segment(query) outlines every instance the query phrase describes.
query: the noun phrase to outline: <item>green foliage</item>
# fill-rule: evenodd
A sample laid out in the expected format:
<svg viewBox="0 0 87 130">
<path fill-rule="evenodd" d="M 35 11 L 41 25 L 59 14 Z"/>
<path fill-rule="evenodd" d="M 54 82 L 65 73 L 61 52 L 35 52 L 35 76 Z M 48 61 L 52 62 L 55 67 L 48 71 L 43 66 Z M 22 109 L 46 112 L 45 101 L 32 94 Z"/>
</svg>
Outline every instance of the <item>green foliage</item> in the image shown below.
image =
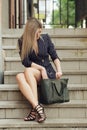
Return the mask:
<svg viewBox="0 0 87 130">
<path fill-rule="evenodd" d="M 54 9 L 52 13 L 52 18 L 50 23 L 51 25 L 55 25 L 55 27 L 67 27 L 67 24 L 73 26 L 74 26 L 75 22 L 75 1 L 73 0 L 61 0 L 61 4 L 60 5 L 60 0 L 57 0 L 56 4 L 58 8 L 59 9 Z M 68 1 L 68 5 L 67 3 Z"/>
</svg>

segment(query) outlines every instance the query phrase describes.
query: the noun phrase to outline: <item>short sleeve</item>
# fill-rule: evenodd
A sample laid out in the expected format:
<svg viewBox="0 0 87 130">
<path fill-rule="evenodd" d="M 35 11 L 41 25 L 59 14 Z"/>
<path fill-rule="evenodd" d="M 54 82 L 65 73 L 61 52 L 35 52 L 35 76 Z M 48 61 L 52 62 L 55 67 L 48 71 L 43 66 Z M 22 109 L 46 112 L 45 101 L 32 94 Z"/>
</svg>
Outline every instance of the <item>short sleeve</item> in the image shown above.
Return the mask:
<svg viewBox="0 0 87 130">
<path fill-rule="evenodd" d="M 48 52 L 51 57 L 53 61 L 58 58 L 60 61 L 60 59 L 57 54 L 56 50 L 53 43 L 52 42 L 48 34 L 46 34 L 48 43 Z"/>
</svg>

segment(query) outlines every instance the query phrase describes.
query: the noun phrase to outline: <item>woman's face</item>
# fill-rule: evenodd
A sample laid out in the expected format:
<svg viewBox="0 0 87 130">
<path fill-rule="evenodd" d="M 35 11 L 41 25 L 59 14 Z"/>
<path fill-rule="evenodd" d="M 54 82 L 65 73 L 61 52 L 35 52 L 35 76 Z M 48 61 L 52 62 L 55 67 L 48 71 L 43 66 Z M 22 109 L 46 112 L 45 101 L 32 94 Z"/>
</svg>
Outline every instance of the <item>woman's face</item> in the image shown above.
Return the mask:
<svg viewBox="0 0 87 130">
<path fill-rule="evenodd" d="M 36 39 L 39 39 L 42 32 L 42 28 L 38 28 L 40 29 L 37 29 L 36 34 Z"/>
</svg>

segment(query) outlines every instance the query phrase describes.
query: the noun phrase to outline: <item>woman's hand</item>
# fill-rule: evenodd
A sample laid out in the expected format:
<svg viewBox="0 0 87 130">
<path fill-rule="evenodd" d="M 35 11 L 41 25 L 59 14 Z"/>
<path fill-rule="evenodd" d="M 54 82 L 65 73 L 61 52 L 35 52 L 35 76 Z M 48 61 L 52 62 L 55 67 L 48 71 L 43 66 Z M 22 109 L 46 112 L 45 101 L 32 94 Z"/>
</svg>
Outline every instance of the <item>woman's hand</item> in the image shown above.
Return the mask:
<svg viewBox="0 0 87 130">
<path fill-rule="evenodd" d="M 43 79 L 47 79 L 48 78 L 46 70 L 43 66 L 41 69 L 41 74 Z"/>
<path fill-rule="evenodd" d="M 60 62 L 58 58 L 54 60 L 54 63 L 57 71 L 56 74 L 56 79 L 60 79 L 62 75 L 62 72 Z"/>
<path fill-rule="evenodd" d="M 62 74 L 61 70 L 60 72 L 56 72 L 56 79 L 60 79 L 62 75 Z"/>
<path fill-rule="evenodd" d="M 44 67 L 33 62 L 31 65 L 33 65 L 31 66 L 37 69 L 41 72 L 41 75 L 43 79 L 47 79 L 48 78 L 46 70 Z"/>
</svg>

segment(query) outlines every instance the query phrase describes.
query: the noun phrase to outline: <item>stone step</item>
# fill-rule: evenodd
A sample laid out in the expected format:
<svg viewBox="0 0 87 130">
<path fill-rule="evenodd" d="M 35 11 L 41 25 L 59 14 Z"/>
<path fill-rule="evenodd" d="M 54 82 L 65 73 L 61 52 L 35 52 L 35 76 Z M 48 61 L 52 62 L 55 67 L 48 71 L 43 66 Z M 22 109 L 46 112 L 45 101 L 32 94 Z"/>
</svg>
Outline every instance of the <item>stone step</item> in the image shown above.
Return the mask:
<svg viewBox="0 0 87 130">
<path fill-rule="evenodd" d="M 60 50 L 78 50 L 76 49 L 81 50 L 87 49 L 87 45 L 85 45 L 81 44 L 84 46 L 78 45 L 77 46 L 76 42 L 74 46 L 73 43 L 68 45 L 66 42 L 64 45 L 62 45 L 57 43 L 57 44 L 56 46 L 54 42 L 55 48 L 55 49 Z M 18 48 L 18 46 L 16 45 L 11 45 L 7 44 L 9 45 L 3 45 L 2 48 L 4 50 L 17 50 Z M 86 42 L 86 44 L 87 44 L 87 43 Z"/>
<path fill-rule="evenodd" d="M 9 43 L 7 46 L 4 46 L 2 47 L 4 51 L 5 57 L 9 56 L 14 57 L 19 57 L 19 49 L 18 51 L 17 46 L 11 45 L 10 47 Z"/>
<path fill-rule="evenodd" d="M 62 118 L 64 119 L 71 118 L 69 119 L 78 118 L 76 119 L 81 118 L 87 118 L 87 100 L 70 100 L 70 102 L 62 103 L 58 103 L 50 105 L 44 105 L 45 111 L 47 118 L 59 118 L 57 119 Z M 0 118 L 3 119 L 17 119 L 25 117 L 29 112 L 30 111 L 30 107 L 31 107 L 29 103 L 25 101 L 0 101 Z M 55 114 L 54 112 L 55 110 Z"/>
<path fill-rule="evenodd" d="M 85 69 L 84 71 L 80 70 L 72 71 L 74 70 L 70 70 L 66 71 L 67 70 L 63 71 L 63 76 L 61 77 L 68 78 L 69 78 L 69 84 L 86 84 L 87 82 L 87 72 Z M 17 83 L 16 80 L 16 75 L 21 72 L 23 71 L 17 71 L 13 70 L 15 71 L 4 71 L 4 83 L 7 84 L 13 84 Z"/>
<path fill-rule="evenodd" d="M 45 130 L 43 129 L 50 130 L 69 130 L 73 129 L 71 130 L 76 130 L 76 128 L 79 130 L 86 130 L 85 126 L 86 127 L 87 126 L 86 123 L 87 120 L 85 118 L 84 120 L 80 119 L 78 121 L 75 119 L 65 119 L 67 120 L 63 119 L 65 120 L 59 119 L 52 119 L 54 120 L 47 119 L 44 123 L 40 124 L 36 122 L 25 122 L 19 119 L 15 120 L 16 119 L 8 119 L 6 120 L 2 120 L 0 121 L 1 127 L 2 128 L 7 128 L 11 130 L 20 130 L 18 129 L 25 130 L 29 130 L 27 129 L 32 130 L 30 129 L 35 130 L 39 130 L 37 129 L 41 130 Z"/>
<path fill-rule="evenodd" d="M 61 61 L 61 66 L 63 71 L 66 70 L 71 70 L 71 67 L 73 71 L 74 69 L 74 71 L 77 70 L 87 70 L 87 58 L 62 58 Z M 15 71 L 20 70 L 24 70 L 24 67 L 21 62 L 20 57 L 5 57 L 5 63 L 4 61 L 5 66 L 4 70 L 8 71 L 11 70 L 17 70 Z"/>
<path fill-rule="evenodd" d="M 0 101 L 24 101 L 25 99 L 23 95 L 21 93 L 19 89 L 17 84 L 4 84 L 2 85 L 1 83 L 0 88 Z M 68 84 L 68 85 L 67 88 L 68 86 L 70 100 L 87 100 L 87 84 Z"/>
<path fill-rule="evenodd" d="M 0 122 L 0 129 L 2 130 L 6 129 L 7 130 L 20 130 L 18 129 L 23 130 L 39 130 L 37 129 L 42 130 L 86 130 L 87 128 L 87 119 L 77 119 L 79 120 L 75 119 L 58 119 L 52 118 L 54 119 L 45 119 L 47 120 L 43 123 L 37 123 L 36 121 L 26 122 L 21 119 L 1 119 Z"/>
<path fill-rule="evenodd" d="M 54 34 L 59 36 L 60 37 L 74 37 L 72 36 L 77 37 L 87 37 L 86 33 L 87 35 L 87 31 L 86 28 L 81 28 L 83 29 L 79 28 L 74 28 L 72 29 L 68 28 L 70 29 L 66 28 L 58 28 L 50 29 L 52 28 L 49 29 L 45 28 L 47 29 L 43 28 L 43 33 L 47 33 L 51 35 L 55 35 Z M 9 36 L 10 35 L 12 37 L 20 37 L 24 30 L 23 28 L 21 29 L 3 29 L 2 31 L 3 37 Z"/>
<path fill-rule="evenodd" d="M 66 43 L 66 46 L 60 46 L 56 47 L 57 52 L 60 58 L 69 58 L 67 57 L 76 58 L 82 58 L 80 57 L 85 58 L 87 57 L 87 46 L 84 45 L 83 47 L 79 46 L 78 47 L 74 46 L 68 46 Z M 13 57 L 16 56 L 14 57 L 19 57 L 19 51 L 16 46 L 13 46 L 13 49 L 12 46 L 4 46 L 3 49 L 5 53 L 6 58 L 7 57 L 11 57 L 9 56 Z"/>
<path fill-rule="evenodd" d="M 52 41 L 56 44 L 54 45 L 58 45 L 59 46 L 63 44 L 65 46 L 66 43 L 68 47 L 69 46 L 71 45 L 72 47 L 72 45 L 75 46 L 75 47 L 80 45 L 83 46 L 87 47 L 87 38 L 86 31 L 87 33 L 86 29 L 61 29 L 57 28 L 59 29 L 43 29 L 43 33 L 48 33 L 52 39 Z M 8 30 L 3 31 L 2 39 L 3 41 L 3 45 L 16 45 L 17 43 L 17 39 L 22 35 L 23 31 L 23 29 L 18 29 L 20 30 L 16 29 L 18 30 L 10 30 L 6 31 Z M 84 41 L 84 45 L 83 43 Z M 58 44 L 59 42 L 59 45 Z"/>
<path fill-rule="evenodd" d="M 24 66 L 22 65 L 20 57 L 5 57 L 4 62 L 4 70 L 8 71 L 9 70 L 22 70 L 20 71 L 24 70 Z"/>
<path fill-rule="evenodd" d="M 57 50 L 58 56 L 61 58 L 59 59 L 64 58 L 86 58 L 87 56 L 87 49 L 81 50 L 76 49 L 78 50 L 71 50 L 73 49 L 69 50 L 71 49 L 67 50 Z"/>
<path fill-rule="evenodd" d="M 63 45 L 57 43 L 58 45 L 53 44 L 55 45 L 55 49 L 60 50 L 78 50 L 76 49 L 81 50 L 87 49 L 87 45 L 85 45 L 81 44 L 84 46 L 78 45 L 75 43 L 75 45 L 71 44 L 67 45 L 69 44 L 66 43 Z M 15 45 L 11 45 L 7 44 L 9 45 L 2 45 L 2 49 L 5 50 L 17 50 L 18 48 L 19 47 Z M 87 44 L 87 43 L 86 42 L 86 44 Z M 77 45 L 77 46 L 76 47 L 76 45 Z"/>
</svg>

